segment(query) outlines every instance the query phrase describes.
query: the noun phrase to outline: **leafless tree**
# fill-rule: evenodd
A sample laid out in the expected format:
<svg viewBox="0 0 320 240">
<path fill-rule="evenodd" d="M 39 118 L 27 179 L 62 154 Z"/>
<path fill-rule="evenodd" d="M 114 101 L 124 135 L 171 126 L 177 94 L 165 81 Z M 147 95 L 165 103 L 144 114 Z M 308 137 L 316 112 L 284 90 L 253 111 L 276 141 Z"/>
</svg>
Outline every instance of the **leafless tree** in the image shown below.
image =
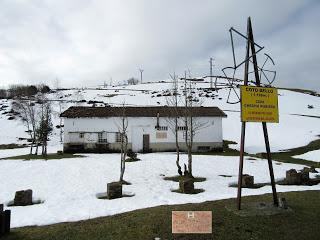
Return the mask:
<svg viewBox="0 0 320 240">
<path fill-rule="evenodd" d="M 29 100 L 20 99 L 16 99 L 12 104 L 13 110 L 19 113 L 20 113 L 23 122 L 26 127 L 31 140 L 30 149 L 30 156 L 33 152 L 33 148 L 37 143 L 36 144 L 37 138 L 36 139 L 37 118 L 37 112 L 36 108 L 35 103 Z"/>
<path fill-rule="evenodd" d="M 42 147 L 42 155 L 45 156 L 47 155 L 47 144 L 49 136 L 53 129 L 52 128 L 52 110 L 51 103 L 46 97 L 42 96 L 40 102 L 39 100 L 41 107 L 40 105 L 39 118 L 40 120 L 37 129 L 37 137 Z"/>
<path fill-rule="evenodd" d="M 209 124 L 207 121 L 203 121 L 197 117 L 195 111 L 197 107 L 201 106 L 202 102 L 195 96 L 195 89 L 193 85 L 192 81 L 187 82 L 187 77 L 185 72 L 184 85 L 184 95 L 185 99 L 184 108 L 184 124 L 185 128 L 184 137 L 187 150 L 188 160 L 188 168 L 185 174 L 193 178 L 192 169 L 192 152 L 193 148 L 194 138 L 198 131 L 209 126 Z"/>
<path fill-rule="evenodd" d="M 125 161 L 127 156 L 128 140 L 127 134 L 128 124 L 128 119 L 126 115 L 126 106 L 124 102 L 121 107 L 120 123 L 117 123 L 118 130 L 120 135 L 120 180 L 119 180 L 122 184 L 124 181 L 125 165 Z"/>
<path fill-rule="evenodd" d="M 182 174 L 180 163 L 180 156 L 179 135 L 179 112 L 178 108 L 179 104 L 178 93 L 178 78 L 175 73 L 172 75 L 170 75 L 172 80 L 173 80 L 173 87 L 172 92 L 169 97 L 168 95 L 166 98 L 166 102 L 167 104 L 170 108 L 171 115 L 167 120 L 168 125 L 175 137 L 176 155 L 176 163 L 178 170 L 179 175 L 183 175 Z"/>
</svg>

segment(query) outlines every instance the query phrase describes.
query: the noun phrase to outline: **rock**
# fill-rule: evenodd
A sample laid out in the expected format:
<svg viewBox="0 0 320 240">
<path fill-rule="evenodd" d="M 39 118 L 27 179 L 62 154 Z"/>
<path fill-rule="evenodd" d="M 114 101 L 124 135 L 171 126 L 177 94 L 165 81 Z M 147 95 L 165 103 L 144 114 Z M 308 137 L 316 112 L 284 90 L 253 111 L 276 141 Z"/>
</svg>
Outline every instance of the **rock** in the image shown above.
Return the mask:
<svg viewBox="0 0 320 240">
<path fill-rule="evenodd" d="M 302 181 L 302 176 L 301 172 L 297 172 L 295 169 L 291 169 L 286 172 L 286 178 L 285 180 L 287 184 L 294 185 L 301 185 Z"/>
<path fill-rule="evenodd" d="M 244 174 L 242 177 L 242 187 L 248 188 L 253 187 L 254 187 L 254 176 L 248 175 L 249 174 Z"/>
<path fill-rule="evenodd" d="M 63 155 L 63 151 L 59 150 L 57 151 L 57 155 Z"/>
<path fill-rule="evenodd" d="M 184 177 L 179 180 L 179 188 L 182 193 L 187 193 L 189 194 L 194 192 L 194 181 L 193 179 L 188 177 Z"/>
<path fill-rule="evenodd" d="M 108 199 L 112 199 L 121 198 L 122 196 L 122 184 L 118 182 L 112 182 L 107 184 L 107 197 Z"/>
<path fill-rule="evenodd" d="M 26 190 L 17 191 L 15 194 L 14 203 L 15 206 L 23 206 L 32 205 L 32 190 L 30 189 Z"/>
</svg>

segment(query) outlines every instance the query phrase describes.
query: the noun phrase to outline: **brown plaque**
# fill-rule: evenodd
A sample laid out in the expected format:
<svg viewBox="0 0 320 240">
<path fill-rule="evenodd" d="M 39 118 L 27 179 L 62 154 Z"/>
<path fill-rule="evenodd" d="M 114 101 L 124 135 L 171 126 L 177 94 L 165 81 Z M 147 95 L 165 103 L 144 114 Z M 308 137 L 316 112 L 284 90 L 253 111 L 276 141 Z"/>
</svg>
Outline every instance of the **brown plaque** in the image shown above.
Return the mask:
<svg viewBox="0 0 320 240">
<path fill-rule="evenodd" d="M 210 211 L 172 211 L 172 233 L 196 233 L 201 234 L 208 233 L 212 233 L 212 212 Z"/>
</svg>

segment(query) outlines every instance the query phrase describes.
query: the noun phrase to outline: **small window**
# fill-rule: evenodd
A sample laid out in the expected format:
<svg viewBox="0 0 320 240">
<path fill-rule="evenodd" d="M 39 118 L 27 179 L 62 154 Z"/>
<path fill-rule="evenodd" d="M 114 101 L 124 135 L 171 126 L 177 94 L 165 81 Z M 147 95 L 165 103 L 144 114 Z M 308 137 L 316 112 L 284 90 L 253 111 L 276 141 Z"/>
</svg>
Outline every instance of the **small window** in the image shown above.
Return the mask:
<svg viewBox="0 0 320 240">
<path fill-rule="evenodd" d="M 101 143 L 107 143 L 107 139 L 103 137 L 103 133 L 101 132 L 102 133 L 98 133 L 98 142 Z"/>
<path fill-rule="evenodd" d="M 178 127 L 178 131 L 185 131 L 186 129 L 186 127 L 184 126 L 178 126 L 177 129 Z"/>
<path fill-rule="evenodd" d="M 79 137 L 82 138 L 84 138 L 84 133 L 82 131 L 80 134 L 79 132 Z"/>
<path fill-rule="evenodd" d="M 117 132 L 116 135 L 116 141 L 117 143 L 121 143 L 122 141 L 122 134 L 119 132 Z"/>
<path fill-rule="evenodd" d="M 155 126 L 155 130 L 156 129 L 159 131 L 167 131 L 168 130 L 168 126 Z"/>
</svg>

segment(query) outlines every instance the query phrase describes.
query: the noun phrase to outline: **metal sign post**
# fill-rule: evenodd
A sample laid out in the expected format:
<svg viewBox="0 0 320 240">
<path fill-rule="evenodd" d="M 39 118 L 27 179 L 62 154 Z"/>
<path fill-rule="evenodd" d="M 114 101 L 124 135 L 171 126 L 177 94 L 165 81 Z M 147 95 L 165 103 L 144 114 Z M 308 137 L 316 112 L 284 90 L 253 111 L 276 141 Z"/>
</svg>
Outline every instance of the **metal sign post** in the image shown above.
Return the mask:
<svg viewBox="0 0 320 240">
<path fill-rule="evenodd" d="M 255 79 L 256 86 L 260 86 L 261 82 L 260 83 L 259 68 L 257 62 L 255 46 L 253 35 L 251 20 L 249 16 L 247 24 L 247 37 L 244 37 L 247 39 L 246 52 L 245 64 L 244 77 L 244 86 L 248 86 L 249 64 L 251 62 L 253 63 Z M 241 201 L 242 185 L 243 169 L 244 151 L 245 139 L 246 121 L 242 121 L 241 135 L 240 152 L 239 172 L 238 181 L 237 205 L 238 210 L 242 209 L 241 208 Z M 262 125 L 265 143 L 268 163 L 273 195 L 273 200 L 275 205 L 278 206 L 278 201 L 276 189 L 275 184 L 273 168 L 272 164 L 270 147 L 267 128 L 266 122 L 262 122 Z M 250 57 L 250 48 L 252 55 Z M 242 102 L 242 97 L 240 99 Z M 251 59 L 252 56 L 252 61 Z"/>
</svg>

